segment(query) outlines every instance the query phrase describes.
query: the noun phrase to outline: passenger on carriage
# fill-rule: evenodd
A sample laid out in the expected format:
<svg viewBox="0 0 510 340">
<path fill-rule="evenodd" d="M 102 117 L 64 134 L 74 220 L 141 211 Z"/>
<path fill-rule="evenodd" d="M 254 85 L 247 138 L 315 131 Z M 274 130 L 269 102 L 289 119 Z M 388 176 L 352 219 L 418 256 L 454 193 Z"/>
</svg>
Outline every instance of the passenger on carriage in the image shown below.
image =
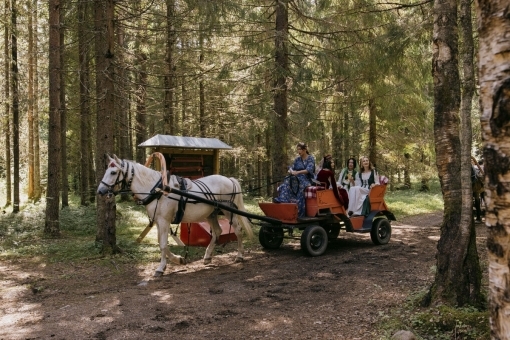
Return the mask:
<svg viewBox="0 0 510 340">
<path fill-rule="evenodd" d="M 326 155 L 322 161 L 322 168 L 317 175 L 317 181 L 324 185 L 326 189 L 333 188 L 333 193 L 339 202 L 347 209 L 347 203 L 343 197 L 339 194 L 335 179 L 334 164 L 331 155 Z"/>
<path fill-rule="evenodd" d="M 278 197 L 274 198 L 272 202 L 279 203 L 297 203 L 298 209 L 298 216 L 301 217 L 305 216 L 306 211 L 305 206 L 305 188 L 311 185 L 311 180 L 314 176 L 315 166 L 315 160 L 313 156 L 309 154 L 306 143 L 300 142 L 297 146 L 298 157 L 296 157 L 291 169 L 289 171 L 290 176 L 286 177 L 282 185 L 278 189 L 279 193 Z"/>
<path fill-rule="evenodd" d="M 351 186 L 349 193 L 349 198 L 348 215 L 363 215 L 368 212 L 364 210 L 364 202 L 372 187 L 380 184 L 379 180 L 379 176 L 368 157 L 363 156 L 360 161 L 361 168 L 355 177 L 355 181 L 354 186 Z M 367 210 L 370 210 L 369 206 Z"/>
<path fill-rule="evenodd" d="M 355 176 L 357 172 L 356 169 L 356 162 L 355 158 L 349 158 L 347 161 L 346 167 L 341 170 L 338 180 L 337 185 L 342 188 L 343 188 L 347 191 L 349 191 L 350 187 L 354 185 Z"/>
<path fill-rule="evenodd" d="M 347 209 L 348 199 L 347 194 L 344 189 L 342 194 L 339 189 L 335 180 L 334 173 L 334 163 L 332 159 L 331 155 L 326 155 L 322 161 L 323 167 L 317 175 L 317 181 L 324 185 L 326 189 L 332 188 L 335 196 L 342 205 Z"/>
</svg>

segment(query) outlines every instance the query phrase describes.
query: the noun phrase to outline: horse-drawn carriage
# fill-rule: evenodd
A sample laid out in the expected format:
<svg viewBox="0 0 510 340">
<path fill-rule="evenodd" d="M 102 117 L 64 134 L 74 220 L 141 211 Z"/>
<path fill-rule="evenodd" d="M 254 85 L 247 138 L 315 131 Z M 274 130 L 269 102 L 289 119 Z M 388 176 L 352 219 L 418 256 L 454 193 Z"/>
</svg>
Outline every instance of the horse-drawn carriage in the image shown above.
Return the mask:
<svg viewBox="0 0 510 340">
<path fill-rule="evenodd" d="M 318 256 L 324 254 L 329 241 L 338 237 L 341 229 L 351 232 L 370 233 L 372 241 L 376 244 L 385 244 L 389 242 L 391 235 L 390 221 L 396 218 L 388 210 L 384 200 L 386 185 L 379 185 L 372 188 L 368 196 L 370 201 L 371 211 L 367 216 L 347 216 L 345 209 L 335 196 L 332 190 L 321 187 L 310 187 L 306 189 L 306 217 L 298 218 L 297 205 L 293 203 L 258 203 L 265 216 L 248 213 L 244 207 L 241 187 L 237 180 L 219 175 L 211 175 L 193 180 L 168 173 L 167 186 L 164 179 L 165 174 L 133 161 L 123 160 L 115 156 L 109 158 L 109 166 L 98 188 L 98 194 L 112 196 L 121 188 L 130 191 L 137 200 L 146 206 L 148 216 L 158 227 L 158 237 L 161 253 L 161 261 L 156 271 L 156 275 L 162 275 L 166 267 L 167 257 L 175 263 L 185 263 L 183 258 L 170 252 L 168 245 L 168 235 L 172 223 L 199 223 L 206 220 L 210 231 L 210 238 L 204 257 L 204 263 L 210 263 L 214 246 L 225 233 L 224 229 L 228 227 L 227 240 L 238 240 L 238 251 L 236 260 L 243 260 L 242 227 L 250 237 L 253 233 L 248 219 L 262 221 L 258 239 L 264 248 L 273 249 L 279 248 L 285 237 L 294 238 L 294 230 L 302 230 L 301 241 L 301 248 L 311 256 Z M 220 210 L 223 214 L 224 221 L 219 223 L 218 216 Z M 187 233 L 188 241 L 199 234 Z M 233 230 L 236 236 L 230 235 Z"/>
<path fill-rule="evenodd" d="M 300 241 L 302 250 L 312 256 L 322 255 L 326 250 L 328 241 L 338 238 L 341 228 L 349 232 L 369 233 L 374 244 L 379 245 L 388 243 L 391 236 L 391 228 L 390 221 L 395 220 L 394 215 L 388 211 L 384 198 L 386 190 L 386 184 L 372 187 L 368 196 L 371 208 L 368 216 L 354 216 L 348 217 L 343 205 L 335 196 L 332 188 L 326 189 L 320 186 L 307 187 L 305 195 L 306 199 L 306 217 L 298 218 L 297 204 L 291 203 L 259 203 L 260 207 L 266 216 L 280 220 L 280 224 L 262 222 L 259 234 L 259 240 L 262 246 L 269 249 L 275 249 L 280 247 L 287 231 L 287 237 L 294 238 L 294 230 L 302 230 Z"/>
</svg>

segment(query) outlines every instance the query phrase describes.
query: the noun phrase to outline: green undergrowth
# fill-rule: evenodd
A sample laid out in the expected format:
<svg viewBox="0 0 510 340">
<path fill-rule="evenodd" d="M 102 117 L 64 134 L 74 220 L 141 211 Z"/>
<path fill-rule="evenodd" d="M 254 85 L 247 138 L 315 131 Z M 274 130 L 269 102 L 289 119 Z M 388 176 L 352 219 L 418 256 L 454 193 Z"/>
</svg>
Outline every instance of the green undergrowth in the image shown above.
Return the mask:
<svg viewBox="0 0 510 340">
<path fill-rule="evenodd" d="M 60 222 L 61 238 L 47 238 L 43 232 L 45 216 L 45 206 L 44 201 L 35 204 L 26 202 L 21 204 L 21 212 L 14 214 L 8 208 L 4 208 L 0 217 L 0 259 L 31 258 L 52 262 L 62 262 L 101 257 L 101 247 L 95 242 L 96 230 L 96 212 L 95 205 L 80 206 L 78 197 L 70 196 L 69 206 L 60 211 Z M 117 207 L 117 221 L 116 232 L 118 245 L 122 249 L 124 257 L 144 262 L 159 258 L 156 227 L 152 228 L 148 235 L 139 243 L 135 241 L 147 225 L 149 221 L 144 207 L 135 205 L 132 201 L 121 202 L 118 198 Z M 421 192 L 415 189 L 388 191 L 386 195 L 386 201 L 389 208 L 398 219 L 411 215 L 434 212 L 442 209 L 442 198 L 437 183 L 432 183 L 430 192 Z M 200 259 L 203 255 L 205 249 L 201 247 L 181 247 L 169 236 L 169 242 L 172 252 L 187 257 L 191 260 Z M 258 201 L 269 201 L 269 198 L 247 196 L 244 200 L 247 211 L 256 215 L 263 215 L 258 205 Z M 259 221 L 253 219 L 255 237 L 251 239 L 245 238 L 245 246 L 248 251 L 252 248 L 259 247 L 258 239 Z M 225 246 L 217 246 L 215 250 L 219 253 L 235 250 L 237 244 L 233 242 Z M 176 231 L 177 226 L 173 224 L 172 229 Z"/>
<path fill-rule="evenodd" d="M 443 210 L 443 199 L 438 180 L 430 180 L 430 191 L 423 192 L 419 190 L 419 185 L 417 184 L 412 185 L 410 189 L 387 191 L 385 196 L 385 200 L 390 211 L 396 216 L 397 220 L 404 217 L 414 215 L 431 213 Z"/>
<path fill-rule="evenodd" d="M 29 203 L 21 206 L 21 212 L 14 214 L 6 208 L 0 216 L 0 259 L 16 259 L 25 258 L 30 260 L 48 262 L 66 262 L 95 259 L 102 257 L 100 244 L 96 244 L 96 210 L 95 205 L 79 206 L 79 197 L 71 196 L 69 206 L 60 211 L 60 226 L 61 236 L 56 238 L 47 237 L 44 233 L 45 207 L 43 202 L 37 204 Z M 117 201 L 117 218 L 116 233 L 117 243 L 122 253 L 115 256 L 119 261 L 138 261 L 142 263 L 159 261 L 160 253 L 157 237 L 157 229 L 155 225 L 140 243 L 136 241 L 149 222 L 145 207 L 136 205 L 131 201 L 122 202 Z M 204 247 L 188 247 L 178 246 L 176 242 L 169 236 L 169 245 L 173 253 L 184 256 L 192 261 L 201 259 L 205 251 Z M 217 254 L 234 251 L 238 245 L 235 241 L 224 245 L 218 245 L 215 250 Z M 248 211 L 255 214 L 262 214 L 255 199 L 247 199 L 245 205 Z M 258 229 L 255 225 L 254 231 L 255 237 L 244 242 L 247 249 L 258 246 Z M 172 225 L 172 230 L 179 232 L 177 225 Z"/>
<path fill-rule="evenodd" d="M 408 297 L 407 302 L 401 306 L 394 309 L 388 315 L 381 314 L 379 320 L 378 325 L 384 335 L 381 339 L 391 339 L 391 336 L 398 330 L 410 330 L 418 339 L 427 340 L 479 340 L 490 339 L 489 311 L 481 311 L 473 307 L 467 307 L 455 308 L 443 305 L 435 307 L 426 308 L 420 307 L 420 303 L 427 291 L 422 290 Z"/>
</svg>

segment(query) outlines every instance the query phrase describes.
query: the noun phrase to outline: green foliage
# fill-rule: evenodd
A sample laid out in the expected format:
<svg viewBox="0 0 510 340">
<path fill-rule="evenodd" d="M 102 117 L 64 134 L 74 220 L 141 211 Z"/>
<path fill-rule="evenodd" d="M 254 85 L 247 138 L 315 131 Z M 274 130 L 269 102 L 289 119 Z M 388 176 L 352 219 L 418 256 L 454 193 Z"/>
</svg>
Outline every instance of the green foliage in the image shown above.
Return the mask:
<svg viewBox="0 0 510 340">
<path fill-rule="evenodd" d="M 473 340 L 490 339 L 489 311 L 481 311 L 472 307 L 455 308 L 442 305 L 434 308 L 421 308 L 419 305 L 427 291 L 422 290 L 409 297 L 405 305 L 392 311 L 390 315 L 383 315 L 379 322 L 379 327 L 384 333 L 387 340 L 398 330 L 404 329 L 412 331 L 419 339 L 434 340 L 447 340 L 452 339 Z"/>
<path fill-rule="evenodd" d="M 43 203 L 23 206 L 22 211 L 17 214 L 7 213 L 0 216 L 0 259 L 32 259 L 45 262 L 69 262 L 82 261 L 94 258 L 102 258 L 99 245 L 95 242 L 96 230 L 96 209 L 94 205 L 84 207 L 79 205 L 79 197 L 70 195 L 70 206 L 60 211 L 60 222 L 61 238 L 47 238 L 43 233 L 45 208 Z M 134 261 L 144 263 L 158 260 L 160 255 L 157 239 L 156 227 L 154 227 L 141 243 L 137 243 L 136 239 L 149 223 L 144 207 L 135 205 L 129 201 L 117 203 L 117 224 L 116 233 L 118 246 L 122 249 L 122 254 L 116 256 L 116 261 Z M 199 260 L 204 256 L 205 248 L 199 247 L 180 247 L 170 236 L 169 243 L 172 252 L 184 256 L 188 252 L 188 260 Z M 262 214 L 255 200 L 246 200 L 246 207 L 249 212 L 256 214 Z M 217 253 L 234 251 L 237 247 L 237 242 L 232 242 L 223 247 L 216 247 Z M 246 247 L 258 246 L 258 238 L 254 236 L 253 240 L 246 240 Z"/>
<path fill-rule="evenodd" d="M 390 192 L 386 192 L 385 200 L 388 206 L 389 210 L 393 212 L 396 217 L 401 218 L 407 216 L 435 212 L 443 209 L 443 199 L 438 180 L 435 180 L 430 183 L 430 192 L 422 192 L 416 189 L 417 184 L 413 185 L 411 189 L 407 190 L 397 190 Z"/>
</svg>

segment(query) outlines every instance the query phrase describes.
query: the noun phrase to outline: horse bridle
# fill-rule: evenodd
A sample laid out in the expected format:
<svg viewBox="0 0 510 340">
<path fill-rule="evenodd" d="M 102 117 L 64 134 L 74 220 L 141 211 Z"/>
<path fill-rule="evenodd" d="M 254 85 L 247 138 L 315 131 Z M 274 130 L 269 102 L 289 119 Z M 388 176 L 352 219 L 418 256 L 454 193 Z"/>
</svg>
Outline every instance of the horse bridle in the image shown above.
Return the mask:
<svg viewBox="0 0 510 340">
<path fill-rule="evenodd" d="M 111 186 L 103 181 L 100 182 L 108 188 L 107 197 L 110 198 L 118 193 L 114 191 L 115 186 L 121 183 L 121 191 L 130 191 L 131 184 L 133 180 L 134 176 L 134 166 L 131 166 L 131 177 L 129 181 L 126 181 L 127 176 L 129 171 L 129 162 L 124 162 L 124 160 L 121 160 L 120 169 L 113 161 L 109 167 L 116 167 L 120 170 L 115 181 Z M 123 170 L 125 163 L 127 164 L 127 168 L 125 172 Z M 121 173 L 123 175 L 121 180 L 120 177 Z"/>
</svg>

